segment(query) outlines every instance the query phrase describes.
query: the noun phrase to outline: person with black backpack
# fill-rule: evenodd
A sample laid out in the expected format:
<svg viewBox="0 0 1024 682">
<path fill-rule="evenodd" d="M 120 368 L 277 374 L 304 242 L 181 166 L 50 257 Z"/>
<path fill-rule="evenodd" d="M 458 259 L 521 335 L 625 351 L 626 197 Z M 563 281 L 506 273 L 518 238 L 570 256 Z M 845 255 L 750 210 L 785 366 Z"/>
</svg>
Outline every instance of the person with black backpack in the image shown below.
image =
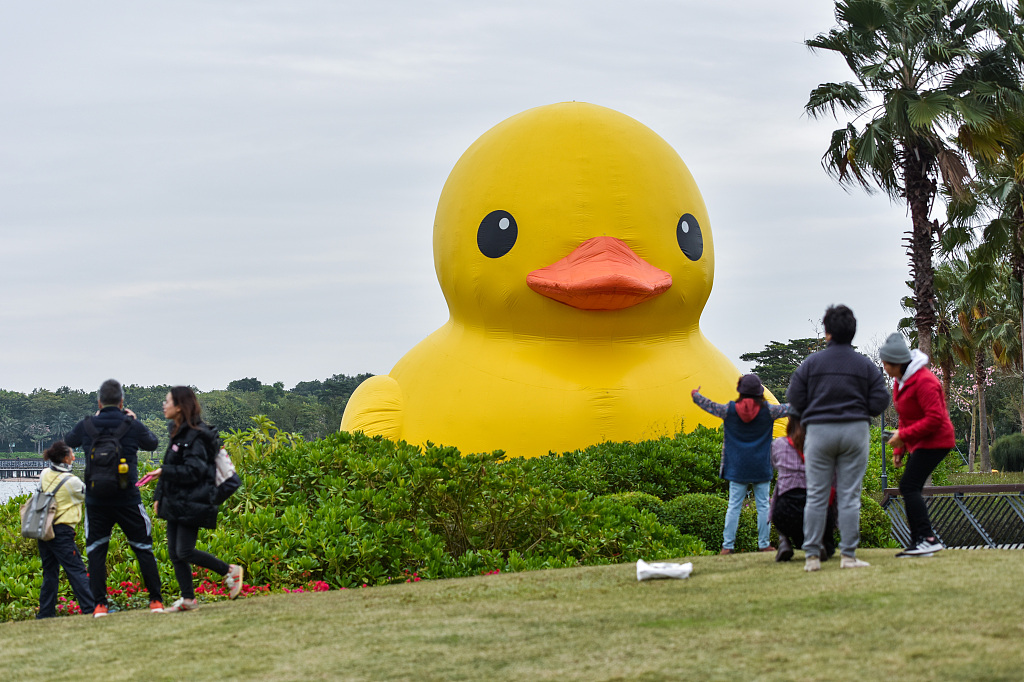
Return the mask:
<svg viewBox="0 0 1024 682">
<path fill-rule="evenodd" d="M 136 483 L 138 479 L 137 450 L 154 451 L 158 445 L 158 438 L 128 410 L 124 408 L 124 394 L 121 384 L 112 378 L 101 384 L 98 394 L 99 412 L 82 420 L 66 436 L 65 443 L 72 448 L 82 447 L 85 460 L 86 547 L 91 590 L 96 603 L 93 615 L 99 617 L 108 615 L 106 576 L 106 560 L 112 531 L 115 524 L 121 528 L 138 561 L 144 584 L 149 594 L 150 611 L 159 613 L 163 611 L 160 576 L 152 547 L 152 524 L 144 508 Z"/>
<path fill-rule="evenodd" d="M 166 530 L 169 554 L 182 596 L 164 611 L 169 612 L 190 611 L 198 607 L 195 597 L 192 566 L 197 565 L 224 576 L 229 599 L 236 598 L 242 589 L 243 570 L 241 566 L 227 563 L 217 557 L 196 548 L 199 528 L 215 529 L 218 511 L 216 476 L 216 456 L 220 449 L 220 440 L 216 431 L 202 421 L 201 408 L 192 389 L 186 386 L 176 386 L 167 394 L 163 407 L 165 417 L 173 422 L 170 433 L 171 440 L 160 468 L 149 473 L 158 480 L 154 496 L 154 514 L 167 521 Z"/>
</svg>

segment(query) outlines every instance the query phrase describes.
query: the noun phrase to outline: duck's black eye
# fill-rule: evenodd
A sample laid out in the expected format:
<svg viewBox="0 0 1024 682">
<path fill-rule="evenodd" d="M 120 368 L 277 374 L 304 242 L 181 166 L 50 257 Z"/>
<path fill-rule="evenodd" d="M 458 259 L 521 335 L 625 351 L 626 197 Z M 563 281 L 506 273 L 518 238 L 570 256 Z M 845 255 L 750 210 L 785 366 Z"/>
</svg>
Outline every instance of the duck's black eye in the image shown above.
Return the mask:
<svg viewBox="0 0 1024 682">
<path fill-rule="evenodd" d="M 676 233 L 678 244 L 685 256 L 694 262 L 702 256 L 703 250 L 703 240 L 700 226 L 696 218 L 690 214 L 684 214 L 679 220 Z"/>
<path fill-rule="evenodd" d="M 518 236 L 518 228 L 515 219 L 509 212 L 502 210 L 495 210 L 488 214 L 481 222 L 478 230 L 477 239 L 478 247 L 482 254 L 489 258 L 499 258 L 505 255 L 513 248 Z"/>
</svg>

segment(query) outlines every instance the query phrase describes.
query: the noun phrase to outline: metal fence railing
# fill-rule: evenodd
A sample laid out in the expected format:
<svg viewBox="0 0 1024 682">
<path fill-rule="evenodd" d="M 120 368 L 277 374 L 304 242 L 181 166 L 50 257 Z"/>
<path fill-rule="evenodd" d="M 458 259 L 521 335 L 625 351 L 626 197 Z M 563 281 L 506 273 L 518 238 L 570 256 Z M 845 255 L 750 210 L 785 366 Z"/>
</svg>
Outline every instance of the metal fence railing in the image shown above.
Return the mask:
<svg viewBox="0 0 1024 682">
<path fill-rule="evenodd" d="M 20 478 L 38 478 L 45 466 L 42 459 L 4 459 L 0 461 L 0 479 Z"/>
<path fill-rule="evenodd" d="M 1007 485 L 937 486 L 924 487 L 923 494 L 934 532 L 946 547 L 969 549 L 981 548 L 1024 549 L 1024 484 Z M 906 547 L 911 544 L 911 535 L 902 498 L 897 488 L 885 488 L 882 506 L 890 519 L 893 537 Z"/>
</svg>

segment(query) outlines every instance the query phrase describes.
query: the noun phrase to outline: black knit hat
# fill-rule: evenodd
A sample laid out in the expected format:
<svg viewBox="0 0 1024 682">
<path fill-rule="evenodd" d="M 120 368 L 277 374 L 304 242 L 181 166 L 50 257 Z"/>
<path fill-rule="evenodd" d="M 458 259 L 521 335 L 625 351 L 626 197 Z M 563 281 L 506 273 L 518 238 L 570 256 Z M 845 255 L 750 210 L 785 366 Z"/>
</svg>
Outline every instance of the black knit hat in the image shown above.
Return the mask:
<svg viewBox="0 0 1024 682">
<path fill-rule="evenodd" d="M 763 396 L 764 388 L 758 375 L 752 373 L 741 376 L 737 385 L 737 389 L 740 394 L 759 396 Z"/>
</svg>

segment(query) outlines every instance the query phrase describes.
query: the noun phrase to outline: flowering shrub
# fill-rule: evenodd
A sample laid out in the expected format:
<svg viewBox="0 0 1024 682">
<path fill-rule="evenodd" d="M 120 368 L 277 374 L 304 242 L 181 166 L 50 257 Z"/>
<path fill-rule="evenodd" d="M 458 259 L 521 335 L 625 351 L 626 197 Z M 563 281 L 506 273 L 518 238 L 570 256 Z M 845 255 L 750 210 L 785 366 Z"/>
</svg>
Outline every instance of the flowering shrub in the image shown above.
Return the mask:
<svg viewBox="0 0 1024 682">
<path fill-rule="evenodd" d="M 284 593 L 324 592 L 331 589 L 330 585 L 324 581 L 310 581 L 306 586 L 293 589 L 284 588 Z"/>
<path fill-rule="evenodd" d="M 424 448 L 343 432 L 310 443 L 288 437 L 268 422 L 226 439 L 244 486 L 222 506 L 217 528 L 200 532 L 199 548 L 245 568 L 248 583 L 241 594 L 314 592 L 474 575 L 685 556 L 695 545 L 648 512 L 602 494 L 640 489 L 667 494 L 680 489 L 720 487 L 711 460 L 720 445 L 721 433 L 705 429 L 694 435 L 637 444 L 606 444 L 568 455 L 564 465 L 555 454 L 533 460 L 506 460 L 502 452 L 464 455 L 455 449 L 429 445 Z M 0 506 L 0 621 L 33 617 L 42 577 L 36 547 L 16 532 L 19 499 Z M 122 535 L 116 531 L 110 541 L 107 566 L 110 604 L 117 609 L 146 608 L 149 599 L 134 556 Z M 169 601 L 176 585 L 166 546 L 164 523 L 153 525 L 154 552 Z M 220 577 L 199 571 L 193 576 L 197 597 L 206 602 L 225 599 Z M 142 488 L 143 504 L 151 508 L 151 488 Z M 70 587 L 62 580 L 59 595 L 71 599 Z"/>
<path fill-rule="evenodd" d="M 58 603 L 56 607 L 57 616 L 81 615 L 81 610 L 76 601 L 68 601 L 66 597 L 60 596 L 58 599 Z"/>
</svg>

